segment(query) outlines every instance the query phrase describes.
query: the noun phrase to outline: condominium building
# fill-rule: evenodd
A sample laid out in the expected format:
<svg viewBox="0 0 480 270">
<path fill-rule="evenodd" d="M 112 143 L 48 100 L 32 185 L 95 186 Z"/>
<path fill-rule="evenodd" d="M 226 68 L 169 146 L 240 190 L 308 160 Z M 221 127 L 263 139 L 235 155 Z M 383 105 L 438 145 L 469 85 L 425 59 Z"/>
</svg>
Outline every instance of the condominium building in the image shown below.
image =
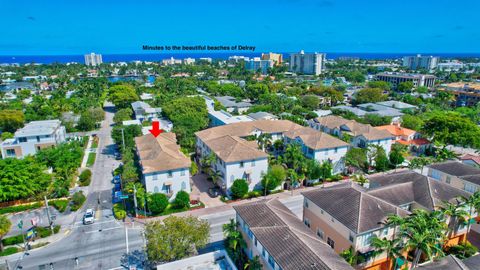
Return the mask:
<svg viewBox="0 0 480 270">
<path fill-rule="evenodd" d="M 456 188 L 461 189 L 469 193 L 473 193 L 480 190 L 480 169 L 476 167 L 465 164 L 461 162 L 453 161 L 449 161 L 445 162 L 428 165 L 428 176 L 434 179 L 451 185 Z"/>
<path fill-rule="evenodd" d="M 436 77 L 433 75 L 419 74 L 401 73 L 387 72 L 383 72 L 385 73 L 380 73 L 375 76 L 375 80 L 380 81 L 384 81 L 390 83 L 392 87 L 392 89 L 396 90 L 399 84 L 403 82 L 412 82 L 414 87 L 415 88 L 419 87 L 424 86 L 428 88 L 432 88 L 435 84 Z"/>
<path fill-rule="evenodd" d="M 403 66 L 407 67 L 412 70 L 422 69 L 431 70 L 435 69 L 440 61 L 439 57 L 429 56 L 423 56 L 420 54 L 415 55 L 417 56 L 407 56 L 403 57 Z"/>
<path fill-rule="evenodd" d="M 283 55 L 281 54 L 273 53 L 269 52 L 271 53 L 262 53 L 261 59 L 264 60 L 272 60 L 275 64 L 276 65 L 281 65 L 283 61 Z"/>
<path fill-rule="evenodd" d="M 322 73 L 324 69 L 324 66 L 326 54 L 322 53 L 305 53 L 303 50 L 298 53 L 294 53 L 290 55 L 289 71 L 297 73 L 312 75 L 318 75 Z"/>
<path fill-rule="evenodd" d="M 177 143 L 175 133 L 168 132 L 162 132 L 159 136 L 155 137 L 151 134 L 144 135 L 140 137 L 135 138 L 136 149 L 139 159 L 140 168 L 142 173 L 142 179 L 146 192 L 151 193 L 164 193 L 173 201 L 178 191 L 182 191 L 191 192 L 189 171 L 191 164 L 191 160 L 180 151 L 180 147 Z"/>
<path fill-rule="evenodd" d="M 278 200 L 278 199 L 268 200 L 264 200 L 251 203 L 234 206 L 238 227 L 246 243 L 245 252 L 250 259 L 258 256 L 262 265 L 262 269 L 275 270 L 295 270 L 300 269 L 323 270 L 353 270 L 353 268 L 342 258 L 333 251 L 324 241 L 320 239 L 312 232 L 286 207 Z"/>
<path fill-rule="evenodd" d="M 256 120 L 258 121 L 243 122 L 219 126 L 197 132 L 196 149 L 197 156 L 200 160 L 204 157 L 206 157 L 213 153 L 216 157 L 216 161 L 212 166 L 221 176 L 220 186 L 227 192 L 235 179 L 245 179 L 249 184 L 250 189 L 260 188 L 262 175 L 266 173 L 268 169 L 268 154 L 261 149 L 255 140 L 250 139 L 265 134 L 269 134 L 271 143 L 277 140 L 281 140 L 286 144 L 295 143 L 299 144 L 304 155 L 309 158 L 313 158 L 320 162 L 327 161 L 331 162 L 334 168 L 335 173 L 343 171 L 344 165 L 344 157 L 348 149 L 348 145 L 342 141 L 329 135 L 299 125 L 287 120 Z"/>
<path fill-rule="evenodd" d="M 480 100 L 480 83 L 476 82 L 456 82 L 454 83 L 443 84 L 436 90 L 447 92 L 453 94 L 455 98 L 455 106 L 476 106 Z"/>
<path fill-rule="evenodd" d="M 91 54 L 88 54 L 84 55 L 85 63 L 85 65 L 91 66 L 95 66 L 99 65 L 103 63 L 102 56 L 101 54 L 89 53 Z"/>
<path fill-rule="evenodd" d="M 48 147 L 52 147 L 65 141 L 66 139 L 66 131 L 64 126 L 62 126 L 60 120 L 47 120 L 43 121 L 34 121 L 27 124 L 22 128 L 16 131 L 13 138 L 7 139 L 1 143 L 1 153 L 4 158 L 13 157 L 18 158 L 22 158 L 28 155 L 34 155 L 37 151 Z"/>
<path fill-rule="evenodd" d="M 248 70 L 255 72 L 259 71 L 263 74 L 267 74 L 269 68 L 272 68 L 274 64 L 274 61 L 272 60 L 262 60 L 261 58 L 257 57 L 254 58 L 246 61 L 245 62 L 245 68 Z"/>
<path fill-rule="evenodd" d="M 338 116 L 328 115 L 329 116 L 315 118 L 309 121 L 309 125 L 314 129 L 320 131 L 342 138 L 346 135 L 351 137 L 350 142 L 353 147 L 365 148 L 370 144 L 378 145 L 382 147 L 388 155 L 391 149 L 395 137 L 387 131 L 385 130 L 378 129 L 367 124 L 363 124 L 359 123 L 354 120 L 349 120 Z"/>
<path fill-rule="evenodd" d="M 191 65 L 195 64 L 195 59 L 193 58 L 187 58 L 183 59 L 183 64 L 187 65 Z"/>
</svg>

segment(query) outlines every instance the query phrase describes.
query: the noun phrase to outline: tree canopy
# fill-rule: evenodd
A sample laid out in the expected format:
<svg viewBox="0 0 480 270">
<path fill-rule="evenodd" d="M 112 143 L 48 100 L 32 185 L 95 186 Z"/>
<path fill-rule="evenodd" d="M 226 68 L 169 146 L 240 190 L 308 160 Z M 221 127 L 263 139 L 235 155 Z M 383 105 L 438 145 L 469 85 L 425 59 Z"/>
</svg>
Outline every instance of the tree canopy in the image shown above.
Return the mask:
<svg viewBox="0 0 480 270">
<path fill-rule="evenodd" d="M 132 102 L 139 100 L 139 98 L 133 86 L 132 86 L 128 84 L 120 84 L 111 87 L 108 92 L 108 99 L 118 108 L 116 109 L 126 108 L 130 106 Z"/>
<path fill-rule="evenodd" d="M 433 137 L 433 140 L 446 144 L 450 144 L 459 146 L 479 148 L 480 146 L 480 128 L 468 118 L 464 117 L 457 113 L 451 112 L 435 112 L 430 118 L 426 119 L 422 131 L 428 136 Z"/>
<path fill-rule="evenodd" d="M 383 94 L 383 90 L 379 88 L 365 88 L 356 92 L 354 96 L 354 100 L 356 104 L 369 103 L 373 103 L 387 100 L 387 95 Z"/>
</svg>

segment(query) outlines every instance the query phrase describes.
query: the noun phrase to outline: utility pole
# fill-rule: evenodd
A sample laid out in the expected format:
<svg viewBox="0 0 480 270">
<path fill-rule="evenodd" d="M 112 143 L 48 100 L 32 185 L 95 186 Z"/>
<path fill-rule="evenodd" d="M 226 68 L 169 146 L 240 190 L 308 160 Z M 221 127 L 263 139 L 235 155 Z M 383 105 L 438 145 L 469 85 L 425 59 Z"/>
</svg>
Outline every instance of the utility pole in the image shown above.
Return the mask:
<svg viewBox="0 0 480 270">
<path fill-rule="evenodd" d="M 126 253 L 128 257 L 129 250 L 128 235 L 128 229 L 126 225 L 126 223 L 124 223 L 125 230 L 126 244 Z"/>
<path fill-rule="evenodd" d="M 125 142 L 124 133 L 124 129 L 123 128 L 121 129 L 122 135 L 122 141 L 123 149 L 125 152 Z"/>
<path fill-rule="evenodd" d="M 136 192 L 137 192 L 135 184 L 133 185 L 134 187 L 134 193 L 133 200 L 134 198 L 134 203 L 135 217 L 138 217 L 137 202 Z"/>
<path fill-rule="evenodd" d="M 48 201 L 46 196 L 44 196 L 46 209 L 46 210 L 50 228 L 53 236 L 54 233 L 53 224 L 50 213 L 49 208 Z"/>
<path fill-rule="evenodd" d="M 9 264 L 7 259 L 5 259 L 6 270 L 10 270 Z"/>
</svg>

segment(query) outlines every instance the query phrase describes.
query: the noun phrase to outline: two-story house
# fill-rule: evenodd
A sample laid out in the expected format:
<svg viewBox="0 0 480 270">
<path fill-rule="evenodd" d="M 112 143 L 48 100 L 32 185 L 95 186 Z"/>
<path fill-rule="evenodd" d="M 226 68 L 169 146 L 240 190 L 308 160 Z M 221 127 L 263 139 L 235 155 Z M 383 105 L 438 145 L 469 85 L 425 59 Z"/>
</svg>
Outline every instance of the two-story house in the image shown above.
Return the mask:
<svg viewBox="0 0 480 270">
<path fill-rule="evenodd" d="M 388 131 L 391 135 L 395 137 L 395 143 L 406 145 L 410 151 L 417 153 L 425 153 L 428 149 L 432 147 L 432 145 L 428 139 L 422 138 L 421 134 L 414 130 L 405 128 L 400 126 L 400 123 L 395 124 L 380 126 L 375 127 L 375 128 Z"/>
<path fill-rule="evenodd" d="M 135 138 L 136 150 L 138 155 L 142 173 L 142 180 L 147 193 L 165 193 L 172 201 L 175 197 L 177 192 L 181 190 L 191 192 L 189 171 L 191 164 L 191 160 L 181 152 L 176 140 L 176 134 L 164 132 L 155 138 L 151 133 Z"/>
<path fill-rule="evenodd" d="M 349 148 L 349 144 L 328 134 L 318 131 L 308 127 L 304 127 L 289 131 L 284 133 L 284 139 L 286 144 L 293 143 L 298 143 L 302 148 L 304 155 L 308 158 L 314 159 L 320 162 L 328 161 L 332 163 L 333 173 L 335 174 L 343 172 L 345 168 L 345 163 L 344 158 Z"/>
<path fill-rule="evenodd" d="M 353 268 L 342 258 L 338 255 L 322 240 L 317 237 L 294 214 L 277 199 L 273 199 L 238 205 L 234 206 L 238 227 L 246 243 L 245 252 L 250 259 L 258 255 L 264 269 L 273 270 L 294 270 L 301 269 L 324 270 L 352 270 Z"/>
<path fill-rule="evenodd" d="M 395 138 L 387 131 L 379 129 L 367 124 L 358 123 L 354 120 L 350 120 L 334 115 L 327 115 L 329 116 L 319 117 L 309 121 L 309 125 L 314 129 L 342 138 L 346 136 L 350 136 L 350 144 L 354 147 L 364 148 L 371 144 L 382 146 L 388 156 L 391 149 L 392 144 Z"/>
<path fill-rule="evenodd" d="M 66 139 L 66 131 L 64 126 L 62 126 L 60 120 L 45 120 L 43 121 L 33 121 L 27 124 L 22 128 L 17 130 L 14 135 L 15 138 L 7 139 L 1 143 L 1 153 L 3 158 L 13 157 L 16 158 L 22 158 L 28 155 L 34 155 L 37 151 L 48 147 L 52 147 L 65 141 Z"/>
<path fill-rule="evenodd" d="M 370 177 L 368 178 L 370 185 L 369 194 L 389 202 L 411 212 L 416 209 L 422 209 L 427 211 L 440 210 L 445 201 L 456 203 L 459 197 L 469 197 L 471 194 L 463 190 L 454 187 L 450 185 L 412 171 L 400 172 Z M 456 228 L 450 228 L 453 232 L 449 237 L 447 245 L 455 245 L 463 242 L 466 238 L 468 225 L 464 223 L 459 222 Z M 477 213 L 472 209 L 472 218 L 469 222 L 474 222 Z M 448 217 L 446 223 L 453 226 Z M 470 209 L 466 206 L 465 210 L 470 213 Z"/>
<path fill-rule="evenodd" d="M 381 224 L 391 215 L 407 216 L 409 212 L 389 202 L 376 197 L 366 192 L 366 190 L 354 183 L 343 183 L 330 187 L 301 193 L 304 197 L 303 219 L 305 224 L 316 234 L 318 238 L 324 240 L 335 252 L 339 253 L 352 247 L 354 251 L 365 258 L 365 260 L 360 267 L 364 269 L 382 269 L 389 263 L 386 259 L 386 254 L 379 254 L 375 255 L 371 242 L 374 236 L 390 239 L 394 236 L 395 228 Z"/>
<path fill-rule="evenodd" d="M 141 101 L 137 101 L 132 103 L 131 104 L 135 117 L 135 119 L 141 121 L 141 122 L 146 121 L 152 121 L 152 120 L 161 116 L 162 109 L 160 108 L 155 108 L 151 107 L 148 103 Z"/>
<path fill-rule="evenodd" d="M 434 179 L 448 184 L 459 189 L 461 189 L 470 193 L 473 193 L 480 190 L 480 169 L 460 162 L 454 161 L 449 161 L 445 162 L 428 165 L 428 176 Z"/>
</svg>

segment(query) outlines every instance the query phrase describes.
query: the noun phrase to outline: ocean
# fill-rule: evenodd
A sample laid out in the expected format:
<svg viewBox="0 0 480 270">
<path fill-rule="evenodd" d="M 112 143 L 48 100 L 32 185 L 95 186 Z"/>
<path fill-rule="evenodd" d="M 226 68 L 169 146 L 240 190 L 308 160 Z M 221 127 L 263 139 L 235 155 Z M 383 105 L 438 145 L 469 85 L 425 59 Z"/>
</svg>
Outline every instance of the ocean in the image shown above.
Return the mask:
<svg viewBox="0 0 480 270">
<path fill-rule="evenodd" d="M 228 59 L 229 56 L 238 55 L 250 57 L 257 57 L 261 56 L 261 53 L 242 52 L 231 52 L 227 53 L 154 53 L 132 54 L 102 54 L 103 62 L 120 62 L 143 61 L 150 61 L 154 62 L 173 57 L 177 59 L 194 58 L 209 57 L 213 59 Z M 16 63 L 20 64 L 33 63 L 48 64 L 57 62 L 58 63 L 67 63 L 71 62 L 84 63 L 84 55 L 22 55 L 12 56 L 0 55 L 0 64 L 9 64 Z M 394 59 L 409 55 L 414 55 L 417 53 L 351 53 L 327 52 L 327 59 L 336 59 L 340 57 L 357 57 L 361 59 L 366 59 L 370 60 L 379 59 Z M 438 56 L 442 58 L 462 58 L 473 57 L 480 58 L 480 53 L 421 53 L 424 55 L 431 55 Z M 289 53 L 282 53 L 285 58 L 289 57 Z"/>
</svg>

